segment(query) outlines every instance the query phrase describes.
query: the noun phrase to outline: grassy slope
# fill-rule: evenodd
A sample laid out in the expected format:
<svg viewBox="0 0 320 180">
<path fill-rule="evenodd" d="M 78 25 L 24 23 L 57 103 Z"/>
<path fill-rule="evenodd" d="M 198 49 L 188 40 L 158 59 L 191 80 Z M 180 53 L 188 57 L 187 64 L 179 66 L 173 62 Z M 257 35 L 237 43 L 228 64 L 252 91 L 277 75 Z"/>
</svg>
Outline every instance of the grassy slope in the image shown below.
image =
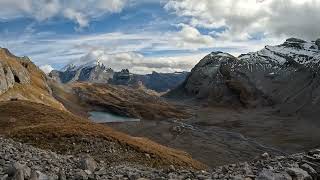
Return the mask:
<svg viewBox="0 0 320 180">
<path fill-rule="evenodd" d="M 116 143 L 120 149 L 128 149 L 130 156 L 125 156 L 118 160 L 144 164 L 152 166 L 159 167 L 171 165 L 196 168 L 197 169 L 205 168 L 205 166 L 199 162 L 192 159 L 187 153 L 162 146 L 144 138 L 135 138 L 113 130 L 105 125 L 96 124 L 67 112 L 63 111 L 40 104 L 23 101 L 9 102 L 0 102 L 0 133 L 6 136 L 17 139 L 23 142 L 32 144 L 41 148 L 47 148 L 62 153 L 67 153 L 74 150 L 75 142 L 78 142 L 85 138 L 90 139 L 94 142 L 102 139 L 103 141 Z M 96 154 L 93 154 L 94 157 L 99 158 L 97 155 L 105 153 L 95 149 Z M 84 149 L 88 145 L 79 143 L 80 149 Z M 145 156 L 145 153 L 150 154 L 150 158 Z M 116 163 L 117 159 L 111 160 Z"/>
</svg>

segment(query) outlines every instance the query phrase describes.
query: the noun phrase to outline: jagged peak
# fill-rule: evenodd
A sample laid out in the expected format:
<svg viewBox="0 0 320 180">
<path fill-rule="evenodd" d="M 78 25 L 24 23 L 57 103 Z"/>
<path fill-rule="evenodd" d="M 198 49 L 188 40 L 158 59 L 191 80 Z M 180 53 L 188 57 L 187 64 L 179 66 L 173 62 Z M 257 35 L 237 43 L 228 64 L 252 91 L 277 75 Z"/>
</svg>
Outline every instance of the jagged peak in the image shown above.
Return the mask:
<svg viewBox="0 0 320 180">
<path fill-rule="evenodd" d="M 75 64 L 71 63 L 67 65 L 60 70 L 64 72 L 67 71 L 72 71 L 76 69 L 77 67 Z"/>
<path fill-rule="evenodd" d="M 98 60 L 83 62 L 74 62 L 67 65 L 63 68 L 60 70 L 64 72 L 67 71 L 76 71 L 80 69 L 87 68 L 101 68 L 107 70 L 111 69 L 112 68 L 107 68 L 107 67 L 100 59 L 96 59 Z"/>
<path fill-rule="evenodd" d="M 234 56 L 228 53 L 227 53 L 220 51 L 214 51 L 209 54 L 211 57 L 216 56 L 230 57 L 234 58 Z"/>
<path fill-rule="evenodd" d="M 293 43 L 291 42 L 296 43 L 304 43 L 308 42 L 302 39 L 292 37 L 292 38 L 285 39 L 287 40 L 284 42 L 290 42 Z"/>
</svg>

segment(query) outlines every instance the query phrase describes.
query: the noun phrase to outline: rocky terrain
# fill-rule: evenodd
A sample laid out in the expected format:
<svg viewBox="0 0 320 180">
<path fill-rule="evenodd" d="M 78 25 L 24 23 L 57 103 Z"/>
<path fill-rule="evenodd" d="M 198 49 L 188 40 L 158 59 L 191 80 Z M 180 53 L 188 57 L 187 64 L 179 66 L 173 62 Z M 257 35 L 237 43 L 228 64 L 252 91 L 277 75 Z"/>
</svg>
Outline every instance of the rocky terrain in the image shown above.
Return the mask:
<svg viewBox="0 0 320 180">
<path fill-rule="evenodd" d="M 256 107 L 280 105 L 280 111 L 286 114 L 302 113 L 304 115 L 312 116 L 319 111 L 319 95 L 320 91 L 319 87 L 319 63 L 320 59 L 319 40 L 310 42 L 293 38 L 286 40 L 283 44 L 275 46 L 267 46 L 259 52 L 244 54 L 237 57 L 221 52 L 213 52 L 202 59 L 194 68 L 183 84 L 174 90 L 167 94 L 167 97 L 179 98 L 184 97 L 196 99 L 201 99 L 205 102 L 212 105 L 228 105 L 250 107 Z"/>
<path fill-rule="evenodd" d="M 46 76 L 37 66 L 33 64 L 29 58 L 25 57 L 16 57 L 6 49 L 0 47 L 0 101 L 4 101 L 12 99 L 21 99 L 46 104 L 60 109 L 64 109 L 63 105 L 53 98 L 51 94 L 51 90 L 47 83 Z"/>
<path fill-rule="evenodd" d="M 185 150 L 198 160 L 205 163 L 211 167 L 241 161 L 248 161 L 263 151 L 273 155 L 284 155 L 308 150 L 319 146 L 320 139 L 319 108 L 318 94 L 320 93 L 319 84 L 318 66 L 319 54 L 319 40 L 310 42 L 292 38 L 282 44 L 275 46 L 267 46 L 260 51 L 235 57 L 227 53 L 219 52 L 213 52 L 202 59 L 193 69 L 182 85 L 163 96 L 188 107 L 188 112 L 193 116 L 178 123 L 170 120 L 166 120 L 159 122 L 154 122 L 143 121 L 139 123 L 121 124 L 111 124 L 113 128 L 135 136 L 145 136 L 157 142 L 176 148 Z"/>
<path fill-rule="evenodd" d="M 153 90 L 159 93 L 167 92 L 169 90 L 174 88 L 178 85 L 183 82 L 188 74 L 188 72 L 165 73 L 161 73 L 153 72 L 150 74 L 142 75 L 129 73 L 131 72 L 127 69 L 124 69 L 119 72 L 116 72 L 110 68 L 105 67 L 107 66 L 98 61 L 96 62 L 92 62 L 82 65 L 74 66 L 76 65 L 69 65 L 60 71 L 56 70 L 52 71 L 49 75 L 50 77 L 58 82 L 65 83 L 83 82 L 96 83 L 106 83 L 116 85 L 122 85 L 126 86 L 137 87 L 142 86 L 149 90 Z"/>
<path fill-rule="evenodd" d="M 86 81 L 94 83 L 107 83 L 113 76 L 115 72 L 110 68 L 108 68 L 103 64 L 98 61 L 92 64 L 87 64 L 79 66 L 79 67 L 72 64 L 71 64 L 67 66 L 61 71 L 53 70 L 49 75 L 50 77 L 59 82 L 64 83 L 70 83 L 80 81 Z"/>
<path fill-rule="evenodd" d="M 4 180 L 14 179 L 15 180 L 21 180 L 25 179 L 36 180 L 55 179 L 57 180 L 70 179 L 159 179 L 232 179 L 238 180 L 245 179 L 270 180 L 274 179 L 289 180 L 295 179 L 300 180 L 320 179 L 320 150 L 315 150 L 304 153 L 295 154 L 286 157 L 280 156 L 272 158 L 266 153 L 263 154 L 254 161 L 250 162 L 244 162 L 222 166 L 211 170 L 205 170 L 199 171 L 187 169 L 176 168 L 173 165 L 165 169 L 150 168 L 129 164 L 122 163 L 115 166 L 111 166 L 106 162 L 100 160 L 96 160 L 86 153 L 76 156 L 71 155 L 67 156 L 35 148 L 29 145 L 22 144 L 13 140 L 0 137 L 0 178 Z"/>
</svg>

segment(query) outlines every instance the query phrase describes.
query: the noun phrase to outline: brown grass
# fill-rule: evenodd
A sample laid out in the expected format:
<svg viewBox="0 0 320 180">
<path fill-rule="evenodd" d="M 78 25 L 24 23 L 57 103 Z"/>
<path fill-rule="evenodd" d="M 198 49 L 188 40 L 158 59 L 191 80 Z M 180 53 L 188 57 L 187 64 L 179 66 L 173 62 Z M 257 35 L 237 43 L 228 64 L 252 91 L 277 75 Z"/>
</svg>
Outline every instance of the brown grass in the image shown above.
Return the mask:
<svg viewBox="0 0 320 180">
<path fill-rule="evenodd" d="M 125 161 L 132 162 L 143 162 L 148 165 L 153 166 L 164 166 L 173 165 L 183 167 L 189 167 L 197 169 L 202 169 L 207 167 L 199 162 L 192 159 L 187 153 L 160 145 L 145 138 L 136 138 L 116 131 L 104 125 L 96 124 L 67 112 L 63 111 L 40 104 L 23 101 L 19 101 L 15 102 L 0 102 L 0 133 L 9 137 L 17 139 L 32 144 L 41 148 L 48 148 L 55 151 L 61 152 L 60 148 L 64 146 L 68 147 L 71 144 L 63 141 L 67 138 L 83 138 L 98 139 L 102 139 L 116 143 L 122 147 L 130 149 L 137 154 Z M 145 158 L 144 153 L 150 154 L 151 159 Z"/>
<path fill-rule="evenodd" d="M 117 114 L 131 116 L 131 117 L 147 119 L 158 120 L 171 118 L 182 119 L 186 118 L 190 116 L 186 111 L 179 109 L 173 105 L 156 96 L 145 93 L 143 90 L 130 88 L 121 86 L 116 86 L 105 84 L 79 83 L 74 83 L 72 87 L 76 95 L 81 98 L 80 102 L 85 102 L 89 106 L 94 107 L 98 107 L 106 111 L 110 111 Z"/>
</svg>

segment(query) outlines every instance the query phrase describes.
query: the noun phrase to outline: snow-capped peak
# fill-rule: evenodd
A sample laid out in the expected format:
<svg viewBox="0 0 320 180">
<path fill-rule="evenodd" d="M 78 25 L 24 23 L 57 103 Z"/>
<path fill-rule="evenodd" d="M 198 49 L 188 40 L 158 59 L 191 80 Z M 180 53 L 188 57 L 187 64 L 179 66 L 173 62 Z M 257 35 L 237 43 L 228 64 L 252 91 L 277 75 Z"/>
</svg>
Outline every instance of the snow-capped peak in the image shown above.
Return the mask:
<svg viewBox="0 0 320 180">
<path fill-rule="evenodd" d="M 259 51 L 254 53 L 250 53 L 243 55 L 239 56 L 239 59 L 246 60 L 257 60 L 262 61 L 271 62 L 282 65 L 289 61 L 293 61 L 302 64 L 318 63 L 320 60 L 320 49 L 319 44 L 318 44 L 314 41 L 309 42 L 302 40 L 294 38 L 291 38 L 286 40 L 283 44 L 275 46 L 265 46 L 265 48 Z"/>
<path fill-rule="evenodd" d="M 98 67 L 96 66 L 101 67 L 106 67 L 104 63 L 99 59 L 97 59 L 97 60 L 85 62 L 71 63 L 66 66 L 60 70 L 63 71 L 74 71 L 85 68 L 89 68 Z"/>
</svg>

